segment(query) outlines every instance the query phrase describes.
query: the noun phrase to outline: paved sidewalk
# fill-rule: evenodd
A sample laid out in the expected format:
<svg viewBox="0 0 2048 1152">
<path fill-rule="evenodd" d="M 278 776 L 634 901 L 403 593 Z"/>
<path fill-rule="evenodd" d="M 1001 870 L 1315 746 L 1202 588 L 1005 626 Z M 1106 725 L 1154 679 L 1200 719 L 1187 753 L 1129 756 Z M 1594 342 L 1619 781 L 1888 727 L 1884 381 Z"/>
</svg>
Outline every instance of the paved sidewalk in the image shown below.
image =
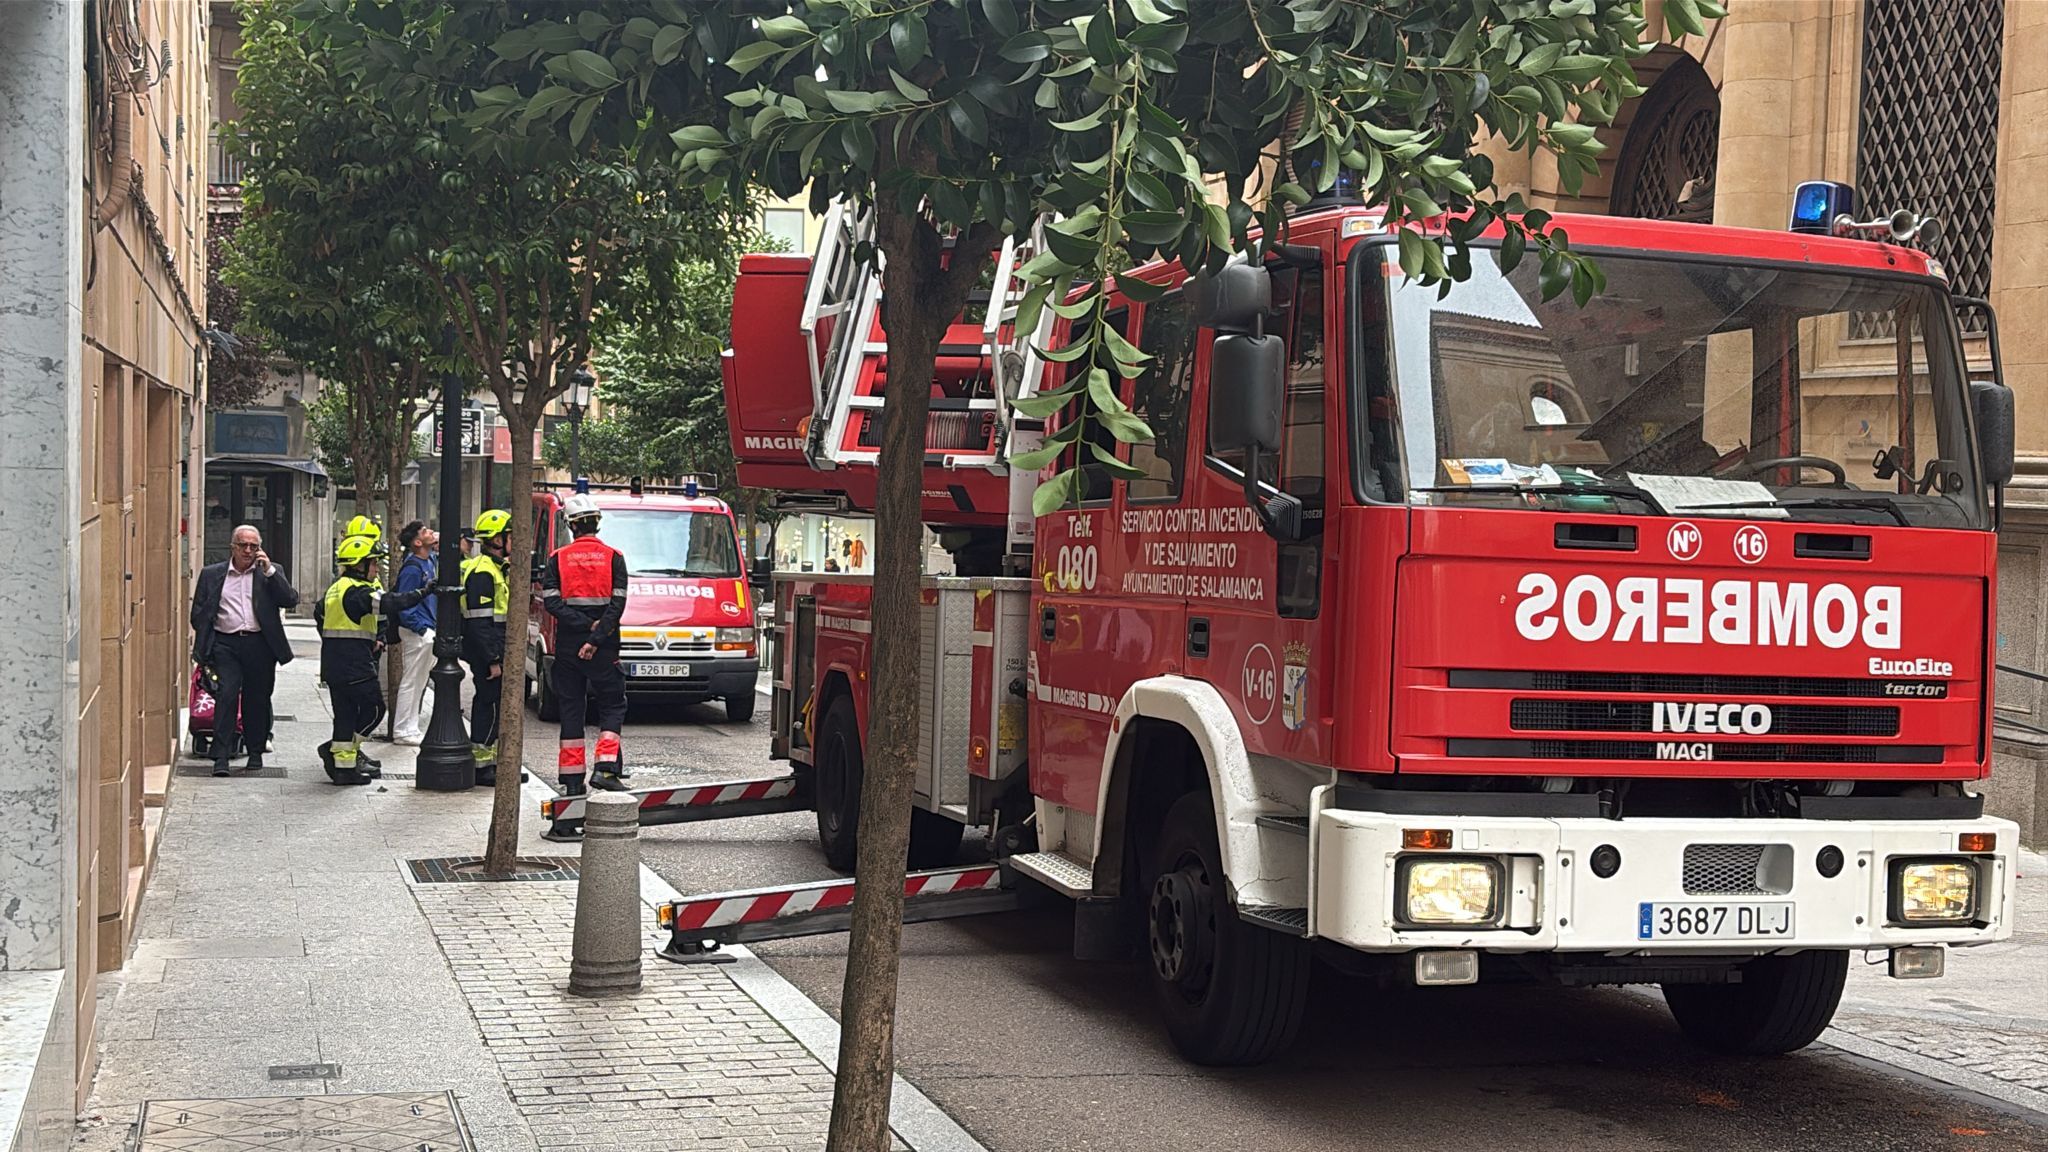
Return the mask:
<svg viewBox="0 0 2048 1152">
<path fill-rule="evenodd" d="M 376 746 L 392 779 L 360 789 L 330 786 L 310 750 L 327 735 L 328 707 L 316 687 L 311 628 L 290 628 L 300 659 L 280 671 L 274 778 L 183 776 L 174 783 L 160 856 L 131 962 L 102 992 L 99 1072 L 77 1147 L 92 1152 L 122 1148 L 144 1100 L 453 1091 L 478 1150 L 508 1152 L 561 1148 L 737 1150 L 822 1148 L 833 1083 L 825 1062 L 837 1035 L 819 1036 L 821 1013 L 743 949 L 738 965 L 672 966 L 648 955 L 643 991 L 632 997 L 591 1002 L 566 995 L 575 884 L 561 881 L 417 883 L 403 860 L 481 854 L 490 804 L 488 793 L 432 794 L 411 786 L 412 750 Z M 923 1152 L 980 1147 L 899 1079 L 896 1127 Z M 536 805 L 526 804 L 522 856 L 574 856 L 577 849 L 540 840 Z M 272 1080 L 273 1067 L 323 1065 L 315 1079 Z"/>
<path fill-rule="evenodd" d="M 2034 852 L 2021 853 L 2017 931 L 2009 942 L 1949 952 L 1943 979 L 1905 982 L 1887 977 L 1881 953 L 1871 965 L 1852 967 L 1850 982 L 1834 1024 L 1822 1042 L 2042 1113 L 2048 1113 L 2048 857 Z"/>
</svg>

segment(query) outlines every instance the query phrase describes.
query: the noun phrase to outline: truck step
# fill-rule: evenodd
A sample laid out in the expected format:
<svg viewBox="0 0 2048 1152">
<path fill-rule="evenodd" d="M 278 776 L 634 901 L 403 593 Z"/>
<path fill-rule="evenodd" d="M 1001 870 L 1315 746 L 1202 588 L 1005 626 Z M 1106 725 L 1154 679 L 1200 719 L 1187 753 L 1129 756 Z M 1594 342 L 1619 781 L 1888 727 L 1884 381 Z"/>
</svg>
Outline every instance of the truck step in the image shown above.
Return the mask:
<svg viewBox="0 0 2048 1152">
<path fill-rule="evenodd" d="M 1308 913 L 1306 908 L 1248 907 L 1239 909 L 1239 917 L 1246 922 L 1294 936 L 1305 936 L 1308 932 Z"/>
<path fill-rule="evenodd" d="M 1059 852 L 1036 852 L 1012 855 L 1006 858 L 1006 863 L 1017 872 L 1071 897 L 1083 897 L 1093 892 L 1092 868 Z"/>
<path fill-rule="evenodd" d="M 683 786 L 631 790 L 629 794 L 638 797 L 640 825 L 651 826 L 785 812 L 811 810 L 811 797 L 794 776 L 784 776 Z M 578 827 L 584 815 L 586 797 L 557 796 L 541 802 L 541 816 L 558 825 L 567 821 Z"/>
<path fill-rule="evenodd" d="M 685 898 L 657 906 L 657 924 L 671 933 L 669 942 L 658 955 L 679 963 L 705 960 L 722 945 L 844 931 L 850 925 L 855 888 L 852 878 Z M 1019 894 L 1002 886 L 1002 869 L 990 864 L 911 873 L 904 877 L 904 923 L 1011 910 L 1019 906 Z"/>
</svg>

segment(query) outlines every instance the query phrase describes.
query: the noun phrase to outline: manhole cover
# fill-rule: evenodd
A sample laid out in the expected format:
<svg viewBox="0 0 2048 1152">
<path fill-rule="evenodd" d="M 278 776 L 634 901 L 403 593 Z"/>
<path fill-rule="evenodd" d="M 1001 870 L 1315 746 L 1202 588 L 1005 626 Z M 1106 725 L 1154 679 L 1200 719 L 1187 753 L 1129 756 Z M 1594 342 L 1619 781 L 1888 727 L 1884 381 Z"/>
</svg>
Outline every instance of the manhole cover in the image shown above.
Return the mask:
<svg viewBox="0 0 2048 1152">
<path fill-rule="evenodd" d="M 518 859 L 515 872 L 508 875 L 487 875 L 483 869 L 483 858 L 476 856 L 417 859 L 406 861 L 416 883 L 447 883 L 513 881 L 568 881 L 577 879 L 579 862 L 577 857 L 523 857 Z"/>
<path fill-rule="evenodd" d="M 232 777 L 252 779 L 280 779 L 286 776 L 284 768 L 279 765 L 266 764 L 263 768 L 251 772 L 239 764 L 231 764 Z M 188 761 L 179 763 L 175 774 L 180 777 L 209 777 L 212 773 L 212 763 L 208 761 Z"/>
<path fill-rule="evenodd" d="M 472 1147 L 452 1092 L 426 1092 L 146 1101 L 136 1122 L 136 1152 L 244 1152 L 257 1148 L 282 1152 L 352 1152 L 362 1149 L 402 1149 L 408 1152 L 468 1152 Z"/>
</svg>

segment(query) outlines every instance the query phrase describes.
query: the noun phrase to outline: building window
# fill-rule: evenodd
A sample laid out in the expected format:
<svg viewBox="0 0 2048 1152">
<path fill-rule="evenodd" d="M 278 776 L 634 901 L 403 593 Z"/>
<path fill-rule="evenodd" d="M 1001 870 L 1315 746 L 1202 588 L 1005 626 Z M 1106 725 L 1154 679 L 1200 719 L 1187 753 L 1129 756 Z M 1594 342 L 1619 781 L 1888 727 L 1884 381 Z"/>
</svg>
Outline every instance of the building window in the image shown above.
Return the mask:
<svg viewBox="0 0 2048 1152">
<path fill-rule="evenodd" d="M 1720 121 L 1720 98 L 1704 70 L 1691 56 L 1677 52 L 1654 81 L 1635 112 L 1617 162 L 1609 210 L 1618 215 L 1705 223 L 1712 219 Z M 1654 54 L 1646 64 L 1661 57 Z"/>
<path fill-rule="evenodd" d="M 779 250 L 791 253 L 801 253 L 806 251 L 805 238 L 805 214 L 801 209 L 769 208 L 763 212 L 762 230 L 765 237 L 778 246 Z"/>
<path fill-rule="evenodd" d="M 1906 209 L 1939 218 L 1940 232 L 1925 248 L 1945 265 L 1956 295 L 1986 297 L 1990 289 L 2004 9 L 2004 0 L 1865 0 L 1856 182 L 1859 218 L 1871 218 Z M 1851 338 L 1887 338 L 1892 334 L 1891 313 L 1855 314 Z M 1981 330 L 1982 318 L 1965 317 L 1966 330 Z"/>
</svg>

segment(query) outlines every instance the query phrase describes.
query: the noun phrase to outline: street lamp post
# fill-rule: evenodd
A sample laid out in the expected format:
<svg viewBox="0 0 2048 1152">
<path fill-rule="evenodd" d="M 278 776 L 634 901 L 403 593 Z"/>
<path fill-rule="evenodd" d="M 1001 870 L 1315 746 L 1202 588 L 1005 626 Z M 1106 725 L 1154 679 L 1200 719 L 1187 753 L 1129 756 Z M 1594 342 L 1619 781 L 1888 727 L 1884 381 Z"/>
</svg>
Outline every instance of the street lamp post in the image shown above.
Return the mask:
<svg viewBox="0 0 2048 1152">
<path fill-rule="evenodd" d="M 462 408 L 466 390 L 459 374 L 449 372 L 442 380 L 440 509 L 441 544 L 438 565 L 435 654 L 436 663 L 430 677 L 434 692 L 433 708 L 416 764 L 416 789 L 458 792 L 475 786 L 475 762 L 460 707 L 460 690 L 463 674 L 458 660 L 461 632 L 461 472 L 463 459 Z M 443 331 L 441 351 L 448 356 L 456 343 L 452 329 Z"/>
<path fill-rule="evenodd" d="M 569 389 L 564 401 L 570 427 L 570 475 L 578 491 L 584 491 L 584 483 L 580 467 L 580 426 L 591 399 L 594 376 L 587 366 L 579 366 L 571 376 Z"/>
</svg>

